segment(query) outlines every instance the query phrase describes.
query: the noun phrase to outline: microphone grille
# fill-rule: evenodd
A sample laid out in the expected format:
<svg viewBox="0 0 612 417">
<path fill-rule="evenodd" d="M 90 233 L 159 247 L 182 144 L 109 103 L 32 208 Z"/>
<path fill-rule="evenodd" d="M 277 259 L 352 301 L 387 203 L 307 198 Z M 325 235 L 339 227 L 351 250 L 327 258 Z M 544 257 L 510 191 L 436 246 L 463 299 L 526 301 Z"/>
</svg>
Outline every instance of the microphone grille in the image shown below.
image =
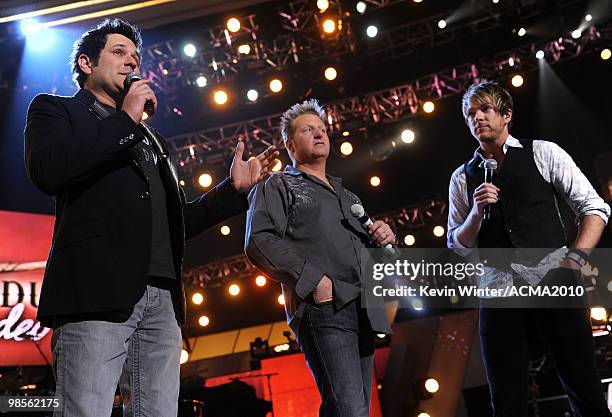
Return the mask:
<svg viewBox="0 0 612 417">
<path fill-rule="evenodd" d="M 354 217 L 358 218 L 362 217 L 365 213 L 365 211 L 362 205 L 358 204 L 353 204 L 351 207 L 351 212 Z"/>
<path fill-rule="evenodd" d="M 124 82 L 124 86 L 128 89 L 131 85 L 133 81 L 137 81 L 142 79 L 141 75 L 139 73 L 135 72 L 131 71 L 133 72 L 128 73 Z"/>
<path fill-rule="evenodd" d="M 491 158 L 490 159 L 486 159 L 483 164 L 484 169 L 487 170 L 496 170 L 498 166 L 498 164 L 496 160 Z"/>
</svg>

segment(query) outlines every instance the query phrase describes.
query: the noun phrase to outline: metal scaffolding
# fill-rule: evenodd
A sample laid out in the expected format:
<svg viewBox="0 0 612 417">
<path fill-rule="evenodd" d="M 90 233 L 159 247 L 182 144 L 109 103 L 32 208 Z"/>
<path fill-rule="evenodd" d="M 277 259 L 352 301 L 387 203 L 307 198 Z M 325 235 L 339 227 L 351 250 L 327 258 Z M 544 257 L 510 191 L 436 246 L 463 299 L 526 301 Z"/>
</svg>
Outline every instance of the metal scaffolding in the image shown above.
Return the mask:
<svg viewBox="0 0 612 417">
<path fill-rule="evenodd" d="M 172 96 L 178 93 L 179 88 L 195 84 L 196 77 L 203 75 L 210 82 L 229 82 L 242 74 L 257 71 L 259 75 L 288 69 L 292 64 L 305 63 L 312 64 L 324 60 L 336 60 L 343 56 L 351 54 L 361 59 L 384 61 L 413 53 L 420 48 L 431 47 L 497 28 L 502 26 L 504 17 L 510 17 L 518 22 L 551 10 L 557 11 L 584 1 L 580 0 L 541 1 L 509 0 L 499 4 L 487 3 L 465 9 L 454 10 L 392 27 L 382 27 L 376 41 L 368 41 L 365 34 L 354 22 L 359 15 L 353 10 L 345 10 L 339 0 L 329 0 L 330 6 L 322 15 L 311 0 L 299 0 L 285 3 L 280 1 L 275 17 L 252 15 L 241 17 L 241 29 L 234 34 L 222 26 L 204 29 L 193 33 L 191 41 L 199 50 L 194 57 L 188 57 L 182 52 L 184 40 L 172 39 L 149 46 L 144 49 L 143 74 L 152 81 L 161 94 Z M 395 5 L 405 0 L 370 0 L 366 2 L 369 10 Z M 321 31 L 322 20 L 333 17 L 339 29 L 328 36 Z M 260 26 L 280 23 L 281 30 L 273 36 L 263 34 Z M 449 19 L 449 15 L 457 17 L 443 30 L 439 30 L 437 24 L 440 19 Z M 237 48 L 244 44 L 249 45 L 249 54 L 241 54 Z"/>
<path fill-rule="evenodd" d="M 579 39 L 574 39 L 570 35 L 561 37 L 548 42 L 536 42 L 485 57 L 474 63 L 466 63 L 419 78 L 402 85 L 358 96 L 345 98 L 325 103 L 331 135 L 337 134 L 353 121 L 368 123 L 390 122 L 412 117 L 419 113 L 422 103 L 427 100 L 436 100 L 462 93 L 470 84 L 484 77 L 498 78 L 505 73 L 519 72 L 526 73 L 537 69 L 539 60 L 536 56 L 536 51 L 541 50 L 545 52 L 545 59 L 551 64 L 571 59 L 595 50 L 612 39 L 612 22 L 598 27 L 589 26 Z M 280 148 L 283 146 L 279 128 L 281 113 L 191 132 L 167 138 L 167 140 L 175 161 L 181 169 L 191 169 L 203 163 L 210 167 L 220 163 L 227 164 L 229 151 L 238 139 L 244 139 L 251 152 L 258 152 L 272 144 Z"/>
</svg>

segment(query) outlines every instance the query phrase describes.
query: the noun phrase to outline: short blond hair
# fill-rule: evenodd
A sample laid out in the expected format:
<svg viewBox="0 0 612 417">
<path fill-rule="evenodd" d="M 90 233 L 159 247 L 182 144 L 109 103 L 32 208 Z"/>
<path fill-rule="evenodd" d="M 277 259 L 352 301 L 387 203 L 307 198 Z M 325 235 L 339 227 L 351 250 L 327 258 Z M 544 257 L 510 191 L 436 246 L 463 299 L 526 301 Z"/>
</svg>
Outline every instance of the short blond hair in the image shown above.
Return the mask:
<svg viewBox="0 0 612 417">
<path fill-rule="evenodd" d="M 484 79 L 479 82 L 472 84 L 465 92 L 462 99 L 462 110 L 464 118 L 467 120 L 467 112 L 473 100 L 476 104 L 490 104 L 494 107 L 496 111 L 502 115 L 507 115 L 509 111 L 513 111 L 513 100 L 509 92 L 497 82 Z"/>
<path fill-rule="evenodd" d="M 294 135 L 294 129 L 292 122 L 300 116 L 306 114 L 312 114 L 320 117 L 323 122 L 327 118 L 324 109 L 316 99 L 311 99 L 303 102 L 295 104 L 285 111 L 281 117 L 281 122 L 280 126 L 282 138 L 285 143 Z"/>
</svg>

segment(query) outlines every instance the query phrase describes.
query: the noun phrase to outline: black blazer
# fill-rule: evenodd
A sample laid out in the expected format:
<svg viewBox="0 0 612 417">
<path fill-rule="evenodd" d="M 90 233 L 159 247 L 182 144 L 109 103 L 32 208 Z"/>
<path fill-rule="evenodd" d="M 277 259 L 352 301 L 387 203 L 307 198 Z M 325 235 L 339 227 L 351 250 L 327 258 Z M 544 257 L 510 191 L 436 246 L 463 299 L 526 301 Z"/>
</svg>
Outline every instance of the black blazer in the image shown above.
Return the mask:
<svg viewBox="0 0 612 417">
<path fill-rule="evenodd" d="M 121 311 L 131 312 L 146 288 L 151 252 L 151 205 L 149 183 L 139 163 L 134 145 L 144 138 L 144 133 L 123 110 L 100 120 L 93 109 L 94 97 L 89 91 L 81 90 L 73 97 L 62 97 L 44 94 L 36 96 L 30 105 L 25 132 L 25 163 L 30 178 L 37 188 L 56 199 L 56 216 L 52 245 L 44 276 L 37 318 L 44 325 L 51 325 L 55 316 L 99 314 Z M 228 179 L 194 201 L 187 203 L 171 162 L 162 158 L 161 176 L 165 186 L 172 250 L 177 277 L 181 277 L 181 271 L 185 240 L 226 219 L 247 210 L 246 198 L 235 191 Z M 176 310 L 180 323 L 185 320 L 185 299 L 182 284 L 178 279 L 175 294 Z M 154 133 L 164 146 L 163 138 Z"/>
</svg>

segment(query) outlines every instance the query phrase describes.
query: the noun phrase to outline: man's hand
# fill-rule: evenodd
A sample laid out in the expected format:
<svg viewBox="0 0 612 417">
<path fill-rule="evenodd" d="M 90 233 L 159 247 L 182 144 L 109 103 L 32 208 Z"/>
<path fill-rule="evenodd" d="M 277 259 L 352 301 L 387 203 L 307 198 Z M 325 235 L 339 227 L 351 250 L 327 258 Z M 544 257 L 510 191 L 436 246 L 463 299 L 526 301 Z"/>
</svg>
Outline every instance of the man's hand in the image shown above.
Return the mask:
<svg viewBox="0 0 612 417">
<path fill-rule="evenodd" d="M 333 284 L 330 278 L 326 275 L 324 275 L 318 284 L 313 292 L 313 296 L 315 303 L 319 304 L 325 302 L 333 300 Z"/>
<path fill-rule="evenodd" d="M 396 244 L 396 238 L 389 225 L 382 221 L 378 220 L 368 226 L 368 231 L 373 241 L 377 246 L 382 247 L 388 244 Z"/>
<path fill-rule="evenodd" d="M 483 183 L 476 188 L 474 193 L 473 200 L 473 209 L 476 209 L 479 217 L 481 218 L 483 217 L 484 207 L 490 204 L 495 204 L 499 199 L 499 193 L 500 189 L 494 185 L 490 183 Z"/>
<path fill-rule="evenodd" d="M 271 146 L 254 158 L 247 161 L 242 160 L 245 146 L 242 140 L 239 140 L 232 163 L 230 170 L 230 176 L 234 187 L 237 191 L 241 192 L 250 190 L 254 185 L 270 176 L 274 160 L 279 156 L 279 152 L 276 150 L 275 146 Z"/>
<path fill-rule="evenodd" d="M 565 258 L 565 259 L 560 260 L 559 267 L 569 269 L 577 270 L 581 270 L 582 266 L 577 262 L 571 259 Z"/>
<path fill-rule="evenodd" d="M 149 80 L 139 80 L 133 82 L 124 98 L 121 109 L 127 113 L 137 125 L 141 122 L 145 104 L 149 100 L 152 102 L 155 110 L 157 109 L 157 99 L 152 89 L 148 86 Z M 153 116 L 151 113 L 149 116 Z"/>
</svg>

